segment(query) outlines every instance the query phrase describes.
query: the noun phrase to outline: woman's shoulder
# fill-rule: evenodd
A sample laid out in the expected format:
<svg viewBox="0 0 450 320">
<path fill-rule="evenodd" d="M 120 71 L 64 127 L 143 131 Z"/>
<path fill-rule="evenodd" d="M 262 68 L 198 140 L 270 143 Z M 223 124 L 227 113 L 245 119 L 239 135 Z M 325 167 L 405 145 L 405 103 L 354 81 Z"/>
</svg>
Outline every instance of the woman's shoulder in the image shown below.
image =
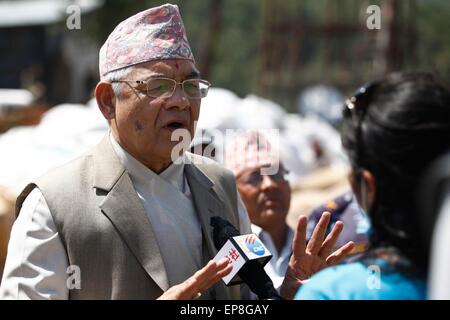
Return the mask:
<svg viewBox="0 0 450 320">
<path fill-rule="evenodd" d="M 326 268 L 312 277 L 309 281 L 300 288 L 296 295 L 296 299 L 316 300 L 316 299 L 339 300 L 355 300 L 408 299 L 425 299 L 425 280 L 410 278 L 397 272 L 391 272 L 384 274 L 382 264 L 365 265 L 361 261 L 347 264 Z"/>
<path fill-rule="evenodd" d="M 362 263 L 357 262 L 348 264 L 335 266 L 327 268 L 319 272 L 309 279 L 299 290 L 296 295 L 296 299 L 305 300 L 303 299 L 310 300 L 323 299 L 327 300 L 344 299 L 351 299 L 348 288 L 352 287 L 355 291 L 358 289 L 358 285 L 363 284 L 365 278 L 367 278 L 365 269 Z"/>
</svg>

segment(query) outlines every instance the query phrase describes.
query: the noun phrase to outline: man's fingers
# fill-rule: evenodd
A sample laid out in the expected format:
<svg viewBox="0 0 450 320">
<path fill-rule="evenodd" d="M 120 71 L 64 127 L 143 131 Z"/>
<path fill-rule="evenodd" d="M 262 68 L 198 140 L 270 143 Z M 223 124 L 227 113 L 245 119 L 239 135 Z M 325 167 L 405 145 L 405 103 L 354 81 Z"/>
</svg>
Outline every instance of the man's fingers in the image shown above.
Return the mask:
<svg viewBox="0 0 450 320">
<path fill-rule="evenodd" d="M 307 217 L 303 215 L 299 218 L 297 225 L 297 229 L 295 233 L 292 245 L 292 251 L 294 256 L 297 257 L 303 254 L 304 254 L 306 247 L 306 235 L 307 221 Z"/>
<path fill-rule="evenodd" d="M 331 215 L 330 213 L 325 211 L 322 215 L 319 221 L 315 227 L 306 249 L 311 255 L 317 255 L 319 252 L 322 246 L 323 241 L 330 219 Z"/>
<path fill-rule="evenodd" d="M 340 221 L 337 221 L 334 226 L 332 230 L 323 243 L 322 247 L 319 252 L 319 256 L 325 259 L 326 258 L 330 255 L 337 241 L 339 236 L 344 228 L 344 224 Z"/>
<path fill-rule="evenodd" d="M 346 244 L 334 252 L 334 253 L 327 257 L 326 261 L 329 266 L 334 265 L 340 262 L 352 251 L 354 247 L 354 243 L 351 241 Z"/>
</svg>

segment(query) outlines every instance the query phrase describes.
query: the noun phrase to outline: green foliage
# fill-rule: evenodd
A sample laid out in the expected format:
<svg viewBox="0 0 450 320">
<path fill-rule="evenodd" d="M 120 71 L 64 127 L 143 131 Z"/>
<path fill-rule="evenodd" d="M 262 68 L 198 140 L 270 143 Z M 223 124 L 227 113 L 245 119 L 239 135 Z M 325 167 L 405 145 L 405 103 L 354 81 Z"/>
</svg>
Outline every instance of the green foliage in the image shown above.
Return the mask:
<svg viewBox="0 0 450 320">
<path fill-rule="evenodd" d="M 262 9 L 260 0 L 225 0 L 223 10 L 223 25 L 218 44 L 215 50 L 215 61 L 210 79 L 215 86 L 228 88 L 237 94 L 242 96 L 247 94 L 253 90 L 256 83 L 257 71 L 260 55 L 260 40 L 262 28 L 262 21 L 261 19 Z"/>
<path fill-rule="evenodd" d="M 450 82 L 450 43 L 449 39 L 450 25 L 450 2 L 444 1 L 430 0 L 432 1 L 419 1 L 417 19 L 418 17 L 417 26 L 418 33 L 417 44 L 419 63 L 419 67 L 423 69 L 432 71 L 438 74 L 442 78 Z"/>
<path fill-rule="evenodd" d="M 346 93 L 363 83 L 377 76 L 376 47 L 377 31 L 366 29 L 367 6 L 372 4 L 383 5 L 388 0 L 285 0 L 281 1 L 265 0 L 223 0 L 221 10 L 222 22 L 215 41 L 208 79 L 217 87 L 225 87 L 242 96 L 251 93 L 256 93 L 278 102 L 292 111 L 296 97 L 302 88 L 316 83 L 327 83 L 338 87 Z M 400 49 L 400 60 L 395 67 L 402 70 L 427 69 L 439 73 L 444 80 L 450 80 L 450 42 L 447 35 L 450 30 L 450 2 L 445 0 L 400 0 L 397 14 L 394 18 L 398 29 L 397 45 Z M 88 15 L 88 24 L 85 29 L 100 45 L 118 23 L 134 13 L 167 2 L 156 0 L 136 1 L 108 0 L 102 8 Z M 209 29 L 210 11 L 213 0 L 173 0 L 169 2 L 179 5 L 187 30 L 188 37 L 198 64 L 202 65 Z M 277 32 L 269 28 L 268 21 L 298 27 L 302 26 L 316 31 L 304 33 L 300 39 L 297 33 Z M 273 53 L 278 55 L 279 66 L 272 72 L 263 65 L 264 58 Z M 275 39 L 268 51 L 262 51 L 264 38 Z M 298 63 L 290 55 L 300 40 Z M 386 16 L 382 16 L 382 28 L 387 28 Z M 317 32 L 321 28 L 329 31 Z"/>
</svg>

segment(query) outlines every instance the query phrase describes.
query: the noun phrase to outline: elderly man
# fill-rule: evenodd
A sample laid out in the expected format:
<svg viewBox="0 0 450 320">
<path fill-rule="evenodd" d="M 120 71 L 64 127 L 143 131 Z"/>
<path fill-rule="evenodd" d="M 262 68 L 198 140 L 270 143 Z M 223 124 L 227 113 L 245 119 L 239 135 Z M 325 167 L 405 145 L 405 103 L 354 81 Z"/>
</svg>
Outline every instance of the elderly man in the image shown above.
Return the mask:
<svg viewBox="0 0 450 320">
<path fill-rule="evenodd" d="M 211 261 L 217 252 L 212 240 L 210 218 L 216 215 L 228 220 L 243 233 L 250 233 L 250 223 L 238 195 L 232 174 L 213 162 L 186 152 L 173 156 L 172 152 L 177 143 L 171 139 L 174 131 L 180 128 L 194 135 L 194 122 L 198 119 L 201 99 L 207 94 L 209 83 L 201 78 L 194 61 L 177 5 L 164 5 L 138 13 L 119 24 L 108 38 L 100 51 L 100 81 L 95 92 L 98 106 L 110 125 L 110 133 L 94 149 L 75 160 L 50 172 L 27 186 L 17 200 L 18 217 L 13 228 L 0 294 L 2 298 L 47 299 L 190 299 L 201 297 L 207 299 L 240 299 L 239 287 L 226 287 L 220 279 L 232 270 L 227 261 Z M 289 280 L 285 287 L 287 297 L 292 297 L 302 278 L 318 270 L 304 264 L 316 258 L 326 266 L 325 259 L 298 246 L 298 256 L 307 257 L 300 262 L 293 261 Z M 344 248 L 330 258 L 338 260 L 347 253 Z M 316 244 L 325 247 L 328 241 L 318 238 Z M 300 231 L 306 231 L 306 223 L 300 223 Z M 300 234 L 298 243 L 304 242 L 304 234 Z M 301 278 L 295 270 L 300 270 Z"/>
<path fill-rule="evenodd" d="M 235 174 L 237 187 L 248 213 L 252 226 L 252 230 L 264 243 L 273 255 L 269 263 L 265 266 L 265 270 L 274 282 L 275 287 L 280 287 L 284 278 L 292 251 L 291 245 L 294 237 L 294 231 L 286 224 L 286 218 L 290 205 L 291 192 L 289 184 L 286 178 L 287 171 L 280 159 L 277 150 L 261 132 L 252 131 L 239 136 L 235 140 L 228 144 L 225 150 L 225 165 Z M 271 166 L 275 164 L 278 168 L 274 174 L 262 174 L 262 168 Z"/>
<path fill-rule="evenodd" d="M 252 224 L 251 229 L 264 243 L 272 254 L 272 258 L 264 268 L 273 281 L 276 287 L 280 287 L 284 279 L 292 252 L 292 243 L 294 236 L 293 230 L 287 225 L 286 218 L 290 209 L 291 191 L 287 176 L 288 172 L 280 158 L 278 150 L 269 140 L 270 136 L 266 136 L 262 131 L 251 131 L 240 135 L 225 147 L 225 164 L 235 175 L 237 188 L 244 203 Z M 328 212 L 330 216 L 330 223 L 325 234 L 329 234 L 338 220 L 345 220 L 346 230 L 335 243 L 335 247 L 340 247 L 351 241 L 357 243 L 351 253 L 355 254 L 368 241 L 365 233 L 368 223 L 360 212 L 358 205 L 352 202 L 352 208 L 346 209 L 352 198 L 350 193 L 315 209 L 307 225 L 306 239 L 310 240 L 316 227 L 324 212 Z M 273 174 L 263 174 L 261 168 L 271 168 L 277 169 Z M 355 226 L 355 217 L 359 218 L 361 222 Z M 356 233 L 358 229 L 362 229 L 360 234 Z"/>
</svg>

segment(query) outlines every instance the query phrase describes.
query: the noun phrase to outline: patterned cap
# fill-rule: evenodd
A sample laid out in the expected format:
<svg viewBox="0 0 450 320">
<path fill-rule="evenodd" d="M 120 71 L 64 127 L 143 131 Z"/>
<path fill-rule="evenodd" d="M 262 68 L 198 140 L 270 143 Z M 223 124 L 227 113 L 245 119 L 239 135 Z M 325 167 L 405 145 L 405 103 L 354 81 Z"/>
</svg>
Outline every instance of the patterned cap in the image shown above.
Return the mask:
<svg viewBox="0 0 450 320">
<path fill-rule="evenodd" d="M 177 5 L 167 4 L 161 6 L 149 9 L 141 12 L 121 22 L 113 31 L 100 49 L 99 61 L 100 77 L 104 76 L 109 72 L 148 61 L 171 59 L 186 59 L 194 61 L 192 51 L 188 42 L 183 22 Z"/>
<path fill-rule="evenodd" d="M 280 156 L 277 148 L 273 147 L 267 138 L 260 132 L 252 130 L 245 134 L 240 135 L 225 147 L 224 162 L 225 166 L 232 171 L 236 176 L 246 169 L 276 164 L 278 169 L 278 165 L 280 162 Z"/>
</svg>

